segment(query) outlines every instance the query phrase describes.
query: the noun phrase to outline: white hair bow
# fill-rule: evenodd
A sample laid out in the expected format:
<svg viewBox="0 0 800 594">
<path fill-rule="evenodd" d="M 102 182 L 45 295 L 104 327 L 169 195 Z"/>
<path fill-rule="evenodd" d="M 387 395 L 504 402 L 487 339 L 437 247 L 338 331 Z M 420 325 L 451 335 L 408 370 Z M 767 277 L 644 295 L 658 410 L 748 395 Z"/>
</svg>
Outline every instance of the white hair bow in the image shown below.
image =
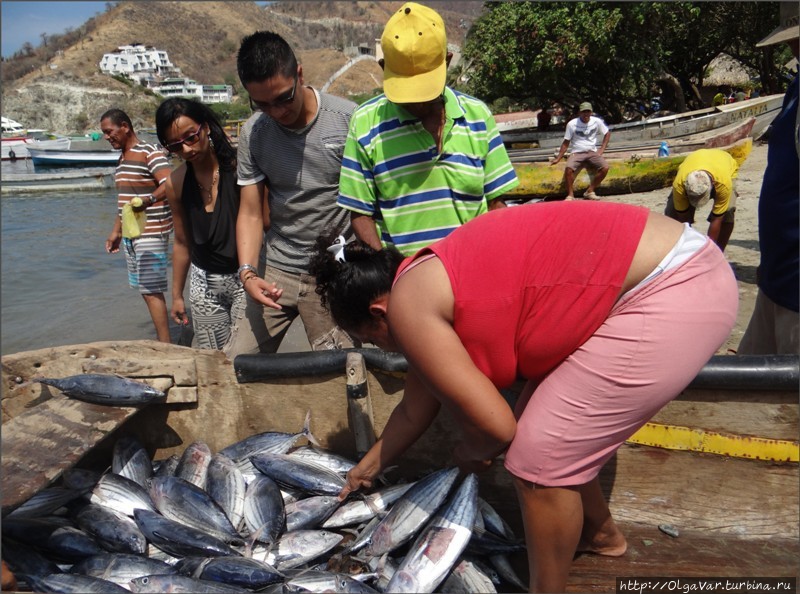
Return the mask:
<svg viewBox="0 0 800 594">
<path fill-rule="evenodd" d="M 344 252 L 346 241 L 344 236 L 339 235 L 333 243 L 332 245 L 327 248 L 328 252 L 334 255 L 334 259 L 339 262 L 345 262 L 345 252 Z"/>
</svg>

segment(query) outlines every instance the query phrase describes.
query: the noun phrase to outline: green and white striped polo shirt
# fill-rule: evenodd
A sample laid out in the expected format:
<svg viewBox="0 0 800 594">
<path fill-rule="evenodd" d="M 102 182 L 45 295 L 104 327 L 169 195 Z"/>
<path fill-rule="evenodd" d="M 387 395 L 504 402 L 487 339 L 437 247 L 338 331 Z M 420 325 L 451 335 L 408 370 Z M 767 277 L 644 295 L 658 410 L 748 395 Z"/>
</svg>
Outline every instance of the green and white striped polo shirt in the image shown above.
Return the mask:
<svg viewBox="0 0 800 594">
<path fill-rule="evenodd" d="M 498 132 L 492 115 L 484 102 L 446 87 L 444 95 L 446 117 L 441 154 L 437 152 L 435 140 L 418 119 L 381 95 L 359 106 L 352 116 L 342 164 L 338 202 L 343 208 L 374 217 L 383 244 L 393 244 L 405 255 L 411 255 L 420 249 L 446 236 L 456 228 L 486 211 L 488 202 L 517 186 L 519 182 Z"/>
</svg>

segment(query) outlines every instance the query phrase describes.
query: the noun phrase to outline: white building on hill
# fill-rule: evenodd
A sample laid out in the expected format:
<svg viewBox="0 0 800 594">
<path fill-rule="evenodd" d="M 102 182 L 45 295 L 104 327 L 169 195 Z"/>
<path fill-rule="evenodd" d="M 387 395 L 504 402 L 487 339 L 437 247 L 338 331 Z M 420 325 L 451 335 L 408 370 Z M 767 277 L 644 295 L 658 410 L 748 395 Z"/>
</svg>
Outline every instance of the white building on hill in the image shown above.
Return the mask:
<svg viewBox="0 0 800 594">
<path fill-rule="evenodd" d="M 145 83 L 156 78 L 180 73 L 180 69 L 176 68 L 170 61 L 166 51 L 159 50 L 153 47 L 140 44 L 119 46 L 116 51 L 104 54 L 99 65 L 102 72 L 111 75 L 125 75 L 141 83 Z"/>
<path fill-rule="evenodd" d="M 173 97 L 183 97 L 198 98 L 204 103 L 230 103 L 232 100 L 233 90 L 231 86 L 226 84 L 214 85 L 203 85 L 191 79 L 187 78 L 172 77 L 164 79 L 161 83 L 151 86 L 152 90 L 166 98 Z"/>
<path fill-rule="evenodd" d="M 115 52 L 104 54 L 99 66 L 102 72 L 109 75 L 125 75 L 165 97 L 195 97 L 206 103 L 231 103 L 234 89 L 229 85 L 204 85 L 190 79 L 182 77 L 180 69 L 171 63 L 166 51 L 159 50 L 153 47 L 140 44 L 132 44 L 118 47 Z"/>
</svg>

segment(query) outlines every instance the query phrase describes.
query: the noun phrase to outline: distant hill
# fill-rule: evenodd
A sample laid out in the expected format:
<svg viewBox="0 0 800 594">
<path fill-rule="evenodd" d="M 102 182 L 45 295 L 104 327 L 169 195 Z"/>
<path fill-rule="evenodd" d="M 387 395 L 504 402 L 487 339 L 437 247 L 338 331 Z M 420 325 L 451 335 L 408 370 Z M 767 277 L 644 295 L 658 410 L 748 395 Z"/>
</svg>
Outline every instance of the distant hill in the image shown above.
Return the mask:
<svg viewBox="0 0 800 594">
<path fill-rule="evenodd" d="M 74 33 L 78 40 L 47 62 L 10 81 L 4 76 L 2 94 L 3 114 L 28 126 L 68 132 L 96 129 L 99 116 L 109 107 L 120 107 L 129 113 L 137 126 L 152 127 L 154 111 L 161 99 L 140 87 L 129 85 L 100 73 L 98 65 L 103 55 L 122 45 L 139 43 L 165 50 L 184 75 L 204 83 L 238 84 L 235 62 L 240 39 L 257 30 L 272 30 L 284 36 L 294 48 L 303 66 L 306 82 L 319 89 L 348 59 L 342 51 L 344 47 L 361 43 L 374 44 L 390 15 L 403 4 L 398 1 L 326 1 L 312 2 L 277 1 L 265 7 L 249 1 L 213 2 L 138 0 L 118 3 L 92 19 L 91 31 L 80 30 Z M 425 3 L 441 13 L 446 23 L 449 42 L 461 45 L 470 26 L 482 10 L 483 2 L 432 1 Z M 381 85 L 382 76 L 377 62 L 365 61 L 356 65 L 333 83 L 328 92 L 345 96 L 370 92 Z M 12 72 L 13 63 L 4 62 L 4 70 Z"/>
</svg>

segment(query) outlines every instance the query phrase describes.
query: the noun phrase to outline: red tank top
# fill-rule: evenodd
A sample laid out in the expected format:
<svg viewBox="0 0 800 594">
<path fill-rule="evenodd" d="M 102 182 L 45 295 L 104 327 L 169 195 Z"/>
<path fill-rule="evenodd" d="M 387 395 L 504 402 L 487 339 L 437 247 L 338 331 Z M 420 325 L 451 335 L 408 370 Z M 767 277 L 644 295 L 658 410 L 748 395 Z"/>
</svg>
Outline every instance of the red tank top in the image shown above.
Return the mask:
<svg viewBox="0 0 800 594">
<path fill-rule="evenodd" d="M 618 297 L 650 212 L 644 207 L 602 202 L 554 202 L 519 206 L 486 213 L 457 229 L 448 236 L 403 262 L 397 273 L 397 278 L 421 255 L 432 252 L 441 260 L 449 276 L 455 299 L 454 328 L 475 364 L 498 387 L 508 387 L 519 377 L 538 381 L 587 340 L 606 319 Z"/>
</svg>

